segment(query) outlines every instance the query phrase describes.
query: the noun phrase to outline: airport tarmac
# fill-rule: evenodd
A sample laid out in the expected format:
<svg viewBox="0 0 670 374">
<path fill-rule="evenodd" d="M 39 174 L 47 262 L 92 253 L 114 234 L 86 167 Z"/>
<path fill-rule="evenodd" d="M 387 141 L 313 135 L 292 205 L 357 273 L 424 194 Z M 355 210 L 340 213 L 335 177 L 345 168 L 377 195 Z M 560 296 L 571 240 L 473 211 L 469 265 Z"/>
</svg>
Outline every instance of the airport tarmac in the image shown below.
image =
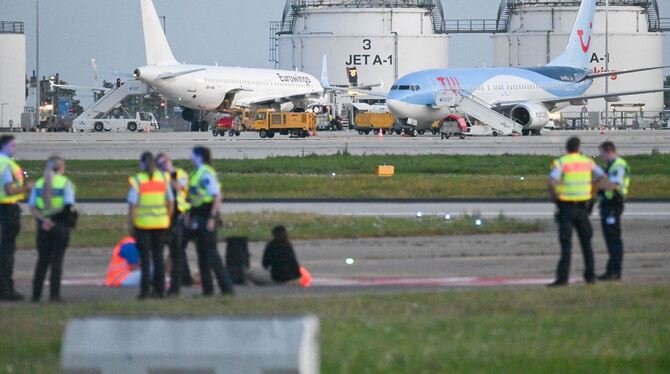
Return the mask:
<svg viewBox="0 0 670 374">
<path fill-rule="evenodd" d="M 328 215 L 369 216 L 413 217 L 420 213 L 425 216 L 439 216 L 444 217 L 448 214 L 455 216 L 466 214 L 484 217 L 495 217 L 502 214 L 508 217 L 527 219 L 549 218 L 553 216 L 554 208 L 553 204 L 548 202 L 515 202 L 511 201 L 489 202 L 474 201 L 460 202 L 394 202 L 390 201 L 376 202 L 354 202 L 350 201 L 314 202 L 223 202 L 222 209 L 222 214 L 239 213 L 285 212 L 296 213 L 306 213 Z M 658 202 L 627 202 L 625 216 L 631 219 L 657 219 L 670 220 L 670 202 Z M 78 208 L 82 213 L 92 215 L 122 215 L 127 213 L 127 205 L 123 203 L 79 203 Z"/>
<path fill-rule="evenodd" d="M 559 251 L 555 226 L 550 220 L 543 220 L 542 232 L 525 234 L 504 234 L 457 236 L 293 241 L 301 263 L 309 269 L 315 278 L 315 286 L 308 290 L 290 287 L 237 287 L 238 294 L 244 296 L 266 296 L 341 293 L 401 292 L 423 290 L 445 290 L 466 287 L 540 286 L 549 282 L 553 276 Z M 670 220 L 631 220 L 624 224 L 626 247 L 624 278 L 626 283 L 670 283 L 670 255 L 667 244 L 670 239 Z M 111 254 L 111 248 L 78 248 L 69 250 L 66 257 L 64 296 L 70 301 L 79 301 L 131 299 L 138 293 L 136 289 L 111 290 L 100 286 Z M 23 293 L 28 291 L 36 258 L 36 251 L 24 250 L 17 253 L 16 272 L 17 283 Z M 596 264 L 599 274 L 603 270 L 607 257 L 599 225 L 594 225 L 594 248 L 596 252 Z M 583 270 L 580 250 L 575 248 L 573 256 L 572 276 L 575 282 L 579 282 Z M 252 266 L 257 266 L 262 256 L 263 243 L 250 243 Z M 191 267 L 195 269 L 194 249 L 189 248 Z M 184 291 L 186 295 L 197 293 L 196 289 Z M 346 258 L 353 259 L 353 263 L 347 265 Z M 224 244 L 218 246 L 222 252 Z"/>
<path fill-rule="evenodd" d="M 441 140 L 439 136 L 425 135 L 412 138 L 394 135 L 381 138 L 373 135 L 359 135 L 354 131 L 320 132 L 317 136 L 305 139 L 290 139 L 286 136 L 279 136 L 272 139 L 260 139 L 256 133 L 243 133 L 241 137 L 214 137 L 209 133 L 169 132 L 136 133 L 122 132 L 96 133 L 17 133 L 20 145 L 18 160 L 44 160 L 55 153 L 69 159 L 136 159 L 142 151 L 164 151 L 179 159 L 189 158 L 191 148 L 195 145 L 211 146 L 215 158 L 241 159 L 246 158 L 258 159 L 274 156 L 329 155 L 346 152 L 355 155 L 404 154 L 408 155 L 429 154 L 454 154 L 477 155 L 528 154 L 561 155 L 566 139 L 572 136 L 581 136 L 586 154 L 597 155 L 597 146 L 606 139 L 613 140 L 623 155 L 638 154 L 648 154 L 654 150 L 670 153 L 670 131 L 660 130 L 611 130 L 602 135 L 597 131 L 544 131 L 542 136 L 488 137 L 471 137 L 461 140 L 456 138 Z"/>
</svg>

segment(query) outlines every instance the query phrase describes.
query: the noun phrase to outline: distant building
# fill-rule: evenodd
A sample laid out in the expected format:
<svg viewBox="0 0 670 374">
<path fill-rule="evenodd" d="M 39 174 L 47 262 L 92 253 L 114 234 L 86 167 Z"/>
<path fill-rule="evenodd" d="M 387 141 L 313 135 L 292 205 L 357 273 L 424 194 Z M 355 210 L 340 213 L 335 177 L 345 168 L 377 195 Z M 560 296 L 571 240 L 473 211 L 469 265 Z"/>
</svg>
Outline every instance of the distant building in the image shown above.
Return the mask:
<svg viewBox="0 0 670 374">
<path fill-rule="evenodd" d="M 397 78 L 413 71 L 434 68 L 446 68 L 448 64 L 448 37 L 444 28 L 444 15 L 441 0 L 287 0 L 281 22 L 276 22 L 271 33 L 271 59 L 279 68 L 288 70 L 297 69 L 320 77 L 323 56 L 327 54 L 329 65 L 329 80 L 332 85 L 350 85 L 350 69 L 355 67 L 359 85 L 381 84 L 382 89 L 389 89 Z"/>
<path fill-rule="evenodd" d="M 4 21 L 0 21 L 0 128 L 9 128 L 10 120 L 16 128 L 21 122 L 21 114 L 24 110 L 25 104 L 25 91 L 26 87 L 25 83 L 26 69 L 26 41 L 23 22 Z"/>
</svg>

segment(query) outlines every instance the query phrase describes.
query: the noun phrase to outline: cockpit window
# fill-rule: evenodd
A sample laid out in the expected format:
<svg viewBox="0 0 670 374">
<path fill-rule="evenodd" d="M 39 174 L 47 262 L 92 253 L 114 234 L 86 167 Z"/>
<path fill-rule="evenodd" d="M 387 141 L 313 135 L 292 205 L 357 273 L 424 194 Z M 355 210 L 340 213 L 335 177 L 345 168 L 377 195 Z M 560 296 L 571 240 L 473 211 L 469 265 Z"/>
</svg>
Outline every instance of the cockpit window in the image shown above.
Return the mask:
<svg viewBox="0 0 670 374">
<path fill-rule="evenodd" d="M 420 91 L 420 89 L 421 89 L 419 85 L 395 85 L 391 87 L 392 92 L 393 91 Z"/>
</svg>

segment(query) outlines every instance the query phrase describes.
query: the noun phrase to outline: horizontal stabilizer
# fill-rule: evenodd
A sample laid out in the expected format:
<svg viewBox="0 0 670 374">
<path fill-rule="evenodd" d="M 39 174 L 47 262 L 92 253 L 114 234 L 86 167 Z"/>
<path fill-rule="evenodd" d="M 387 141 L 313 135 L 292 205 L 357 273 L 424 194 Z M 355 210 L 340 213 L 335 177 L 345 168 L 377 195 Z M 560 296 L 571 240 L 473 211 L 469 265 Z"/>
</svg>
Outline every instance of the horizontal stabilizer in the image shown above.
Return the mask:
<svg viewBox="0 0 670 374">
<path fill-rule="evenodd" d="M 196 68 L 198 69 L 193 69 L 184 71 L 174 72 L 165 73 L 160 75 L 159 76 L 160 79 L 168 79 L 177 77 L 190 74 L 197 72 L 206 70 L 206 68 Z"/>
</svg>

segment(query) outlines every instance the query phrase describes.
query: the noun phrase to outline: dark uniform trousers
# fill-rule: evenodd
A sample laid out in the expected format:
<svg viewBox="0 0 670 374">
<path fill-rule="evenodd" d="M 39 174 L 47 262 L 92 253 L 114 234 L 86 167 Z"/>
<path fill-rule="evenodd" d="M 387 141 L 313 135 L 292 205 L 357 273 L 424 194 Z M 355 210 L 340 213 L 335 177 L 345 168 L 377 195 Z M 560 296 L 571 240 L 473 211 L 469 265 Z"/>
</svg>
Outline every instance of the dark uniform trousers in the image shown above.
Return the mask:
<svg viewBox="0 0 670 374">
<path fill-rule="evenodd" d="M 135 229 L 136 246 L 140 255 L 141 269 L 141 289 L 140 296 L 145 297 L 151 296 L 164 297 L 165 283 L 165 276 L 163 252 L 163 248 L 166 232 L 167 231 L 162 229 L 152 230 L 145 230 Z"/>
<path fill-rule="evenodd" d="M 579 203 L 559 202 L 558 207 L 558 212 L 556 218 L 559 228 L 559 237 L 561 248 L 561 254 L 557 269 L 557 281 L 563 283 L 567 283 L 569 279 L 570 266 L 572 251 L 572 238 L 573 230 L 577 232 L 583 255 L 585 268 L 584 275 L 584 280 L 591 280 L 595 279 L 594 264 L 594 256 L 591 242 L 593 234 L 592 226 L 589 219 L 590 213 L 585 203 Z"/>
<path fill-rule="evenodd" d="M 43 286 L 47 271 L 51 269 L 50 278 L 50 296 L 52 300 L 60 298 L 60 292 L 63 264 L 65 253 L 69 243 L 70 233 L 70 228 L 61 223 L 57 223 L 51 230 L 47 231 L 43 230 L 41 226 L 41 222 L 37 222 L 38 228 L 36 246 L 38 250 L 38 257 L 33 280 L 33 300 L 38 300 L 41 298 Z"/>
<path fill-rule="evenodd" d="M 212 272 L 213 271 L 216 277 L 217 281 L 222 293 L 232 293 L 233 289 L 232 281 L 228 272 L 224 266 L 222 259 L 217 248 L 217 230 L 211 231 L 207 230 L 207 225 L 208 217 L 204 216 L 194 216 L 193 218 L 197 226 L 194 230 L 195 241 L 203 293 L 205 295 L 212 295 L 214 291 Z"/>
<path fill-rule="evenodd" d="M 19 206 L 15 204 L 0 205 L 0 294 L 5 295 L 14 293 L 13 273 L 14 263 L 14 257 L 16 249 L 16 239 L 20 232 L 20 217 L 21 211 Z"/>
<path fill-rule="evenodd" d="M 621 277 L 624 247 L 622 238 L 621 219 L 624 209 L 624 204 L 620 202 L 606 200 L 601 202 L 600 208 L 601 222 L 603 232 L 609 254 L 609 258 L 606 269 L 606 274 L 614 276 Z"/>
<path fill-rule="evenodd" d="M 166 241 L 169 251 L 169 256 L 172 266 L 170 274 L 170 293 L 178 294 L 183 283 L 189 284 L 193 284 L 188 264 L 186 254 L 186 247 L 191 235 L 186 229 L 183 221 L 183 217 L 180 213 L 173 217 L 172 224 L 166 235 Z"/>
</svg>

